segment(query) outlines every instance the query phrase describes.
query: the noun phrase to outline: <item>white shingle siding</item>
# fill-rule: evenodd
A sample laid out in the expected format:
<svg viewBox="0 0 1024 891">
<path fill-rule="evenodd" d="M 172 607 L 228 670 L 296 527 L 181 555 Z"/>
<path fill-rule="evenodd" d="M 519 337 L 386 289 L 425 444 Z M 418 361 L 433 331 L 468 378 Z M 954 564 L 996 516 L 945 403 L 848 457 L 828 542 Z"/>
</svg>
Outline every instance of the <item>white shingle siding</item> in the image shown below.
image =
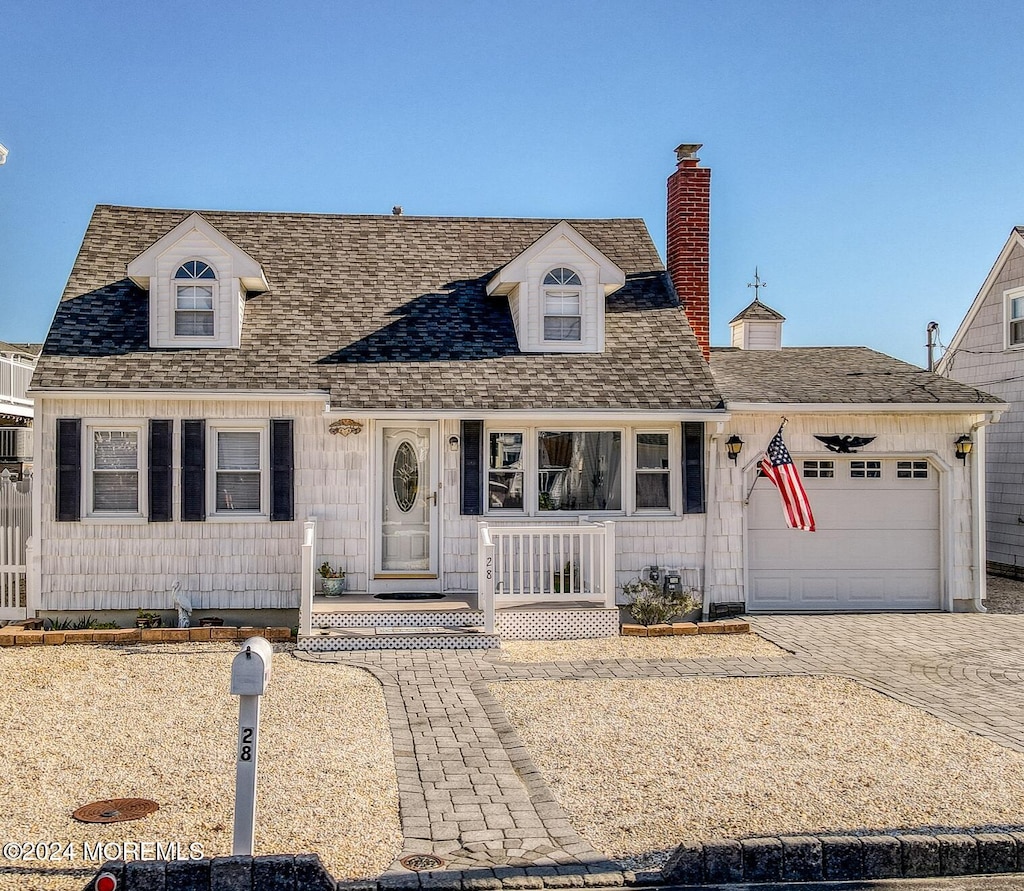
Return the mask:
<svg viewBox="0 0 1024 891">
<path fill-rule="evenodd" d="M 943 360 L 947 376 L 989 392 L 1009 404 L 1009 408 L 987 433 L 987 536 L 989 561 L 1016 567 L 1024 567 L 1024 498 L 1024 348 L 1006 349 L 1005 292 L 1024 287 L 1024 248 L 1016 244 L 993 280 L 971 324 L 962 337 L 955 352 Z"/>
</svg>

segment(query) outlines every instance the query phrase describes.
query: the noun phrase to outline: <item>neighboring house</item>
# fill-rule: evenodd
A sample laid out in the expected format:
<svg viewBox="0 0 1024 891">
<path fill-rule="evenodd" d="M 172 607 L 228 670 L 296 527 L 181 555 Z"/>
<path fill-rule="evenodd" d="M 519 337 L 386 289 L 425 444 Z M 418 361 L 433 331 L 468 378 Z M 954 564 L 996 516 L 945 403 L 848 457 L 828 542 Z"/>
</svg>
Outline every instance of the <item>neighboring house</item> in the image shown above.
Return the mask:
<svg viewBox="0 0 1024 891">
<path fill-rule="evenodd" d="M 987 541 L 989 568 L 996 573 L 1024 579 L 1024 227 L 1015 227 L 936 368 L 939 374 L 986 390 L 1005 401 L 1010 407 L 988 437 L 985 459 L 987 471 Z"/>
<path fill-rule="evenodd" d="M 32 434 L 33 404 L 27 393 L 32 374 L 41 348 L 41 344 L 12 344 L 0 341 L 0 471 L 6 470 L 19 479 L 32 470 Z"/>
<path fill-rule="evenodd" d="M 985 425 L 1000 406 L 992 397 L 864 349 L 780 350 L 782 317 L 758 304 L 739 316 L 732 350 L 710 350 L 708 273 L 710 170 L 699 166 L 695 146 L 681 146 L 669 184 L 667 272 L 641 219 L 563 220 L 313 215 L 96 207 L 46 342 L 33 385 L 41 441 L 39 555 L 33 609 L 44 611 L 166 609 L 176 581 L 200 610 L 295 610 L 311 593 L 310 560 L 344 565 L 350 591 L 366 595 L 421 594 L 486 602 L 559 605 L 559 625 L 508 610 L 497 624 L 506 634 L 598 634 L 616 630 L 621 586 L 651 566 L 681 570 L 703 589 L 705 604 L 742 602 L 759 609 L 968 609 L 979 603 L 982 581 L 971 575 L 977 483 L 953 453 L 955 438 Z M 745 507 L 759 456 L 786 414 L 787 438 L 820 513 L 819 534 L 778 531 L 778 502 L 762 480 Z M 855 456 L 832 454 L 813 434 L 874 436 Z M 746 443 L 736 463 L 726 458 L 726 442 L 735 435 Z"/>
</svg>

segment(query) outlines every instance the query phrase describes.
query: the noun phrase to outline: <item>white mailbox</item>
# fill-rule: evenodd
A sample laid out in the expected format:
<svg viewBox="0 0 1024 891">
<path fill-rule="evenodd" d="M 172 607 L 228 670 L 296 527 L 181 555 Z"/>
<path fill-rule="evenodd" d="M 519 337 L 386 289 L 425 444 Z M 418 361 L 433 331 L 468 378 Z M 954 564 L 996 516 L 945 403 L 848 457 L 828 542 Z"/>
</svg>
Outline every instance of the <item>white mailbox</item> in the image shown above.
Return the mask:
<svg viewBox="0 0 1024 891">
<path fill-rule="evenodd" d="M 260 637 L 253 637 L 246 640 L 232 662 L 230 693 L 239 696 L 239 726 L 236 753 L 236 790 L 232 854 L 251 855 L 253 851 L 254 826 L 255 822 L 259 729 L 260 697 L 265 694 L 271 673 L 272 647 L 268 641 Z"/>
<path fill-rule="evenodd" d="M 258 696 L 265 694 L 271 672 L 272 648 L 269 642 L 261 637 L 253 637 L 246 640 L 241 646 L 241 651 L 234 657 L 231 673 L 231 695 Z"/>
</svg>

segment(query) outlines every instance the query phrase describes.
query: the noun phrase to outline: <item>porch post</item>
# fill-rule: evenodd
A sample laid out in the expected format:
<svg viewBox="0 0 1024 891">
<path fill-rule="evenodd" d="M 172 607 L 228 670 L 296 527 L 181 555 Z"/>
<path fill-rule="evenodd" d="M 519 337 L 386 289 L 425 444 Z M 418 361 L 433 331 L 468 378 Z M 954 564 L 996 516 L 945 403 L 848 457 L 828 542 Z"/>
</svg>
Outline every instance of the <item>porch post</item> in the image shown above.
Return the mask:
<svg viewBox="0 0 1024 891">
<path fill-rule="evenodd" d="M 604 544 L 604 558 L 605 562 L 604 571 L 604 592 L 605 606 L 613 609 L 616 605 L 615 599 L 616 583 L 616 568 L 615 522 L 607 520 L 604 524 L 605 529 Z"/>
<path fill-rule="evenodd" d="M 478 558 L 477 581 L 479 604 L 483 611 L 485 632 L 489 634 L 495 633 L 494 571 L 495 573 L 494 556 L 495 549 L 486 522 L 480 521 L 478 525 Z"/>
<path fill-rule="evenodd" d="M 312 621 L 315 578 L 314 566 L 315 562 L 316 518 L 311 516 L 304 524 L 303 539 L 301 547 L 301 569 L 300 612 L 299 635 L 304 636 L 312 635 Z"/>
</svg>

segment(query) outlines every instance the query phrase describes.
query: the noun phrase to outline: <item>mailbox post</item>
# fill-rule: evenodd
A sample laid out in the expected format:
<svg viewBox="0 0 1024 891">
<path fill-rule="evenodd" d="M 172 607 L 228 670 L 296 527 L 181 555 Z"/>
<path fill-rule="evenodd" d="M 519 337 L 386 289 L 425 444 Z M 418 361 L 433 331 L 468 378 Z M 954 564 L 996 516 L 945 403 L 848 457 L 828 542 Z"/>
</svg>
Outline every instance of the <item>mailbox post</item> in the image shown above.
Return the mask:
<svg viewBox="0 0 1024 891">
<path fill-rule="evenodd" d="M 231 694 L 239 696 L 239 723 L 236 756 L 236 789 L 232 854 L 237 855 L 252 855 L 255 818 L 260 699 L 265 692 L 271 673 L 272 646 L 263 637 L 251 637 L 241 645 L 241 650 L 234 658 L 231 671 Z"/>
</svg>

